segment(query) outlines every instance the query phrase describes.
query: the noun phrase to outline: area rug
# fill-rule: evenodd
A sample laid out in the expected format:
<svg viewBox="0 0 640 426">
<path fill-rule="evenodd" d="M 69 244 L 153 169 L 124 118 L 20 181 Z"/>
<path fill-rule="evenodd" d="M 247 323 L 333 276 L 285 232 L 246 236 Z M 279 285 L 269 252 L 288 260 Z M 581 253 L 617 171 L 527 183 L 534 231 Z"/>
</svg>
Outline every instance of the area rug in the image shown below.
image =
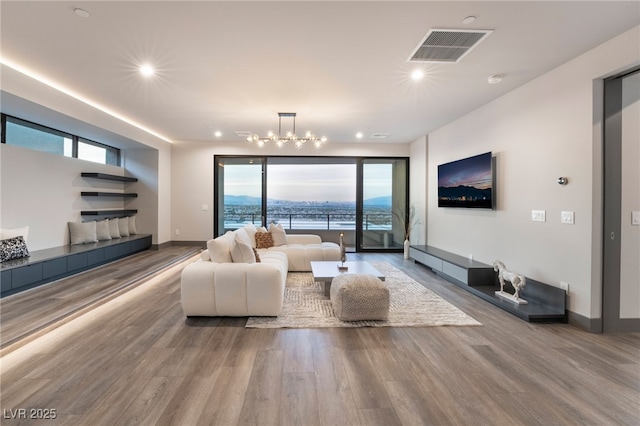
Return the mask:
<svg viewBox="0 0 640 426">
<path fill-rule="evenodd" d="M 312 273 L 288 273 L 283 309 L 279 317 L 250 317 L 245 327 L 252 328 L 316 328 L 339 327 L 414 327 L 437 326 L 478 326 L 483 325 L 431 291 L 427 289 L 398 269 L 386 262 L 369 262 L 385 276 L 385 281 L 390 291 L 390 308 L 388 321 L 364 321 L 344 322 L 335 317 L 330 300 L 324 296 L 322 285 L 313 281 Z"/>
</svg>

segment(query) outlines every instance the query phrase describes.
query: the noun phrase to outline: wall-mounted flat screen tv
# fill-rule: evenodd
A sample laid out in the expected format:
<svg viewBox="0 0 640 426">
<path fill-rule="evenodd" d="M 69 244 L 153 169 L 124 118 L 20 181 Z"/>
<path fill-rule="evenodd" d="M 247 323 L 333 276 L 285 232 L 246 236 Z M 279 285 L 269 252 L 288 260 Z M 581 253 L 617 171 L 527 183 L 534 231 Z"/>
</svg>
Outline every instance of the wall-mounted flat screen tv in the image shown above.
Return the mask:
<svg viewBox="0 0 640 426">
<path fill-rule="evenodd" d="M 494 204 L 494 184 L 491 151 L 478 155 L 444 164 L 438 165 L 438 207 L 452 207 L 493 209 Z"/>
</svg>

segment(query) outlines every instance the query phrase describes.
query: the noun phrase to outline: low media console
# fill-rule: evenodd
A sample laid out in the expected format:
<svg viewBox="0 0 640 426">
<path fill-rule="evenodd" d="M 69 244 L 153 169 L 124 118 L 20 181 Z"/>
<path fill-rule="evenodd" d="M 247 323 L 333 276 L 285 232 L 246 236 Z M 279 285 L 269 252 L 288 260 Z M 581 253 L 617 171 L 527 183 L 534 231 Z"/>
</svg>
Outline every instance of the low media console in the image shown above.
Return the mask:
<svg viewBox="0 0 640 426">
<path fill-rule="evenodd" d="M 434 273 L 491 303 L 527 321 L 566 321 L 566 295 L 564 290 L 527 278 L 527 284 L 519 296 L 529 302 L 526 304 L 520 305 L 496 296 L 495 291 L 500 289 L 497 279 L 497 275 L 492 266 L 463 257 L 434 247 L 423 245 L 415 245 L 410 247 L 410 258 L 430 268 Z M 514 293 L 510 283 L 506 283 L 505 290 Z"/>
</svg>

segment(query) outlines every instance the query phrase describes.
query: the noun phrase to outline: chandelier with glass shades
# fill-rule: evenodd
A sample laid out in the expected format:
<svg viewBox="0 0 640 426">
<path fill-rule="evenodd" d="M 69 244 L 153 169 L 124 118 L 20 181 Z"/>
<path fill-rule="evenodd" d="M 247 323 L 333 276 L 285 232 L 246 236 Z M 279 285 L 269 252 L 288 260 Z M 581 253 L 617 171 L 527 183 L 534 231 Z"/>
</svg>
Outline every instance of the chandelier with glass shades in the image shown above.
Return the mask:
<svg viewBox="0 0 640 426">
<path fill-rule="evenodd" d="M 296 134 L 296 127 L 295 123 L 296 117 L 296 113 L 287 113 L 279 112 L 279 124 L 278 133 L 276 134 L 271 131 L 269 131 L 266 137 L 261 137 L 257 134 L 253 134 L 247 137 L 247 142 L 255 142 L 260 149 L 270 142 L 274 143 L 280 149 L 288 143 L 292 143 L 296 148 L 300 149 L 308 142 L 312 143 L 315 148 L 320 148 L 328 139 L 324 136 L 318 138 L 308 130 L 303 137 L 298 137 Z M 282 132 L 282 117 L 293 118 L 293 125 L 292 130 L 283 135 Z"/>
</svg>

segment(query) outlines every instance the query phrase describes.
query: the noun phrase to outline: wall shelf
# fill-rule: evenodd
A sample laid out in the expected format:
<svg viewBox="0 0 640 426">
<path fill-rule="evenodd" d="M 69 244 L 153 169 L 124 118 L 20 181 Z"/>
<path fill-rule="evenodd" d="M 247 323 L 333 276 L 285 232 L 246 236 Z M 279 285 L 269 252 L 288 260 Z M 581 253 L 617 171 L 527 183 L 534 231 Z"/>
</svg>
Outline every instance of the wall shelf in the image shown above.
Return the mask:
<svg viewBox="0 0 640 426">
<path fill-rule="evenodd" d="M 132 215 L 137 213 L 137 209 L 124 209 L 122 210 L 99 210 L 81 211 L 81 216 L 108 216 L 112 215 L 117 216 L 125 216 Z"/>
<path fill-rule="evenodd" d="M 107 174 L 106 173 L 92 172 L 82 172 L 80 176 L 84 177 L 99 179 L 123 182 L 137 182 L 138 180 L 137 178 Z"/>
<path fill-rule="evenodd" d="M 127 193 L 107 192 L 87 191 L 83 191 L 82 193 L 81 191 L 81 196 L 92 197 L 118 197 L 131 198 L 135 198 L 138 196 L 137 193 Z"/>
</svg>

